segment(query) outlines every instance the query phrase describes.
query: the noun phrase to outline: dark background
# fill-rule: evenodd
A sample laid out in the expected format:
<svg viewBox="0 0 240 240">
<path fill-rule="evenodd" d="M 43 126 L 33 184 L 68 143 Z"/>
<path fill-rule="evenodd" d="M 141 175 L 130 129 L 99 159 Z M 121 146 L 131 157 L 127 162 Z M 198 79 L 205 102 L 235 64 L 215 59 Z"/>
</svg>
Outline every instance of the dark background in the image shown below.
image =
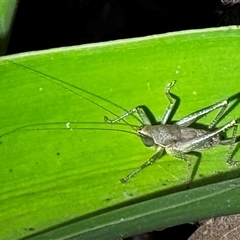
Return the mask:
<svg viewBox="0 0 240 240">
<path fill-rule="evenodd" d="M 36 50 L 46 49 L 56 47 L 67 46 L 118 39 L 129 38 L 181 30 L 202 28 L 238 24 L 240 23 L 240 12 L 239 3 L 234 5 L 230 4 L 222 4 L 220 0 L 183 1 L 177 0 L 170 1 L 148 0 L 61 0 L 55 1 L 21 0 L 19 5 L 12 31 L 11 39 L 9 43 L 8 54 Z M 226 2 L 232 0 L 221 0 Z"/>
<path fill-rule="evenodd" d="M 175 0 L 171 1 L 147 0 L 61 0 L 55 1 L 21 0 L 18 9 L 12 31 L 7 54 L 52 48 L 119 39 L 136 37 L 175 31 L 191 29 L 195 29 L 240 24 L 240 4 L 224 4 L 219 0 L 185 1 Z M 178 240 L 186 239 L 197 229 L 197 225 L 191 224 L 186 224 L 131 238 L 132 239 L 175 239 L 177 235 Z M 226 2 L 229 0 L 221 0 Z"/>
</svg>

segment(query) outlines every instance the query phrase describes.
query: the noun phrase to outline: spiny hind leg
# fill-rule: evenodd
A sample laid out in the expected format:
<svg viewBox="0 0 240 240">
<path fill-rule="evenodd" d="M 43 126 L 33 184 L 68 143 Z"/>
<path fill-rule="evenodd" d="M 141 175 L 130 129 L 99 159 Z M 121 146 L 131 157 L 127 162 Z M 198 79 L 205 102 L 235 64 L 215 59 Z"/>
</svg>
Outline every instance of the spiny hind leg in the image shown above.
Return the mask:
<svg viewBox="0 0 240 240">
<path fill-rule="evenodd" d="M 233 127 L 238 125 L 238 123 L 236 120 L 232 120 L 232 121 L 226 124 L 222 127 L 212 132 L 209 132 L 203 135 L 201 135 L 186 142 L 181 143 L 178 143 L 177 148 L 176 150 L 184 152 L 198 151 L 210 148 L 215 146 L 221 144 L 221 141 L 212 142 L 214 141 L 212 141 L 214 137 L 216 137 L 219 133 L 224 132 Z"/>
<path fill-rule="evenodd" d="M 126 183 L 129 179 L 133 177 L 139 172 L 148 166 L 152 164 L 158 159 L 162 156 L 164 148 L 160 147 L 159 146 L 157 153 L 155 154 L 147 161 L 139 167 L 137 168 L 132 172 L 125 177 L 121 179 L 120 180 L 121 183 Z"/>
<path fill-rule="evenodd" d="M 176 122 L 177 125 L 182 126 L 188 126 L 202 118 L 202 117 L 215 110 L 220 108 L 220 110 L 216 117 L 214 119 L 209 125 L 208 128 L 210 129 L 214 128 L 224 113 L 228 105 L 228 101 L 226 99 L 215 104 L 202 109 L 195 112 L 183 118 Z"/>
<path fill-rule="evenodd" d="M 232 157 L 234 149 L 234 145 L 236 141 L 236 133 L 237 135 L 238 124 L 239 124 L 237 120 L 232 120 L 232 121 L 226 124 L 222 127 L 221 128 L 203 135 L 184 143 L 178 144 L 177 149 L 179 151 L 186 152 L 197 151 L 207 149 L 213 147 L 217 145 L 230 145 L 229 151 L 228 153 L 226 162 L 231 165 L 233 165 L 237 163 L 233 161 L 232 162 Z M 219 134 L 219 133 L 227 131 L 227 130 L 231 128 L 233 128 L 233 130 L 232 137 L 229 139 L 215 142 L 215 143 L 211 140 Z"/>
<path fill-rule="evenodd" d="M 226 139 L 221 141 L 220 144 L 223 145 L 229 145 L 229 149 L 226 162 L 231 166 L 238 165 L 239 163 L 239 161 L 234 161 L 232 160 L 234 149 L 234 145 L 236 142 L 237 137 L 237 133 L 239 122 L 236 121 L 236 123 L 233 127 L 232 135 L 231 138 Z"/>
</svg>

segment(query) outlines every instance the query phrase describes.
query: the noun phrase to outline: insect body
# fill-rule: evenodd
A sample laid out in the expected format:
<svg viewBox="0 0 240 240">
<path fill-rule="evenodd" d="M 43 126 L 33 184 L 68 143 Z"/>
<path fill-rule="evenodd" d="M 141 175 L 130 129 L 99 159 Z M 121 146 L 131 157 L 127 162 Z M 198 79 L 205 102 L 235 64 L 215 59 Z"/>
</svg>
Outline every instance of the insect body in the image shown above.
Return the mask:
<svg viewBox="0 0 240 240">
<path fill-rule="evenodd" d="M 157 146 L 157 153 L 151 157 L 148 161 L 128 175 L 120 180 L 123 184 L 144 168 L 148 166 L 158 159 L 163 155 L 164 150 L 169 154 L 179 159 L 184 160 L 188 163 L 188 169 L 191 165 L 191 159 L 185 154 L 191 152 L 199 152 L 213 147 L 219 145 L 230 145 L 230 147 L 227 158 L 227 163 L 232 164 L 237 163 L 232 161 L 233 146 L 236 141 L 236 137 L 238 124 L 237 120 L 233 120 L 222 127 L 218 129 L 214 129 L 219 120 L 222 116 L 228 105 L 228 101 L 224 100 L 218 103 L 195 112 L 181 119 L 173 124 L 166 124 L 173 109 L 174 105 L 174 100 L 171 95 L 170 90 L 175 83 L 175 80 L 167 85 L 165 93 L 170 103 L 162 119 L 160 124 L 154 125 L 148 117 L 143 107 L 141 106 L 134 108 L 118 118 L 110 120 L 105 116 L 105 121 L 112 124 L 117 122 L 135 113 L 139 115 L 142 121 L 143 125 L 135 129 L 137 133 L 146 147 Z M 190 126 L 202 117 L 219 108 L 221 109 L 220 111 L 213 121 L 208 127 L 208 129 L 198 129 Z M 224 132 L 230 128 L 233 128 L 232 138 L 221 140 L 220 133 Z"/>
</svg>

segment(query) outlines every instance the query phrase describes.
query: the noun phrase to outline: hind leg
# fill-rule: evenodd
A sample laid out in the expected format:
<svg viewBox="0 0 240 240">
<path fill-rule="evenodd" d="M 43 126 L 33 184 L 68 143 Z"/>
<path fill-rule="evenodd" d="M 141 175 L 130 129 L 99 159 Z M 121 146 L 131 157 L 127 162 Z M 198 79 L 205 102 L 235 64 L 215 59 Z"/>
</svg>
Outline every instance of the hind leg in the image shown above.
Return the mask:
<svg viewBox="0 0 240 240">
<path fill-rule="evenodd" d="M 234 145 L 236 142 L 237 136 L 237 132 L 239 123 L 237 121 L 236 123 L 233 127 L 232 135 L 231 138 L 226 139 L 221 141 L 220 144 L 223 145 L 229 145 L 229 149 L 226 162 L 230 165 L 236 165 L 240 162 L 232 161 L 232 160 L 234 149 Z"/>
<path fill-rule="evenodd" d="M 205 116 L 209 113 L 217 109 L 221 108 L 221 109 L 210 125 L 207 127 L 210 129 L 214 128 L 225 111 L 228 105 L 228 101 L 226 100 L 224 100 L 222 101 L 210 106 L 197 111 L 183 118 L 176 122 L 177 125 L 182 126 L 188 126 L 195 122 L 196 122 L 204 116 Z"/>
</svg>

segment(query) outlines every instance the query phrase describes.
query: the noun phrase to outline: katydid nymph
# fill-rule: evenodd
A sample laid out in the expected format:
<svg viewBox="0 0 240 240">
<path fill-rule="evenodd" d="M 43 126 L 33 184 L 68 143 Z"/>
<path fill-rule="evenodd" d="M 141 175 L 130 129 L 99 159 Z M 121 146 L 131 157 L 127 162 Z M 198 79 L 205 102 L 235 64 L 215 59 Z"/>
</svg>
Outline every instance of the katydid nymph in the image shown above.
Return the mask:
<svg viewBox="0 0 240 240">
<path fill-rule="evenodd" d="M 128 175 L 120 180 L 123 184 L 144 168 L 152 164 L 163 155 L 164 150 L 169 154 L 178 159 L 186 161 L 189 169 L 191 166 L 191 159 L 186 154 L 190 152 L 200 152 L 219 145 L 229 145 L 230 147 L 227 155 L 226 162 L 231 165 L 238 163 L 231 160 L 232 158 L 235 142 L 236 144 L 236 136 L 239 122 L 234 119 L 218 129 L 214 129 L 216 125 L 223 115 L 228 105 L 228 101 L 224 100 L 190 114 L 172 124 L 167 124 L 174 105 L 174 100 L 171 96 L 170 90 L 177 81 L 172 81 L 166 86 L 165 94 L 169 101 L 169 105 L 160 123 L 153 125 L 142 106 L 135 107 L 118 118 L 110 120 L 105 116 L 105 121 L 111 124 L 113 124 L 124 119 L 130 115 L 137 113 L 141 119 L 143 124 L 135 129 L 144 144 L 146 147 L 156 146 L 157 152 L 147 161 Z M 191 127 L 191 125 L 207 114 L 220 108 L 219 112 L 212 122 L 208 125 L 208 129 L 198 129 Z M 231 138 L 221 140 L 220 133 L 224 132 L 232 127 L 233 130 Z M 192 179 L 188 179 L 188 181 Z"/>
<path fill-rule="evenodd" d="M 188 172 L 190 172 L 191 160 L 187 153 L 196 152 L 200 152 L 219 145 L 229 145 L 229 150 L 226 159 L 227 163 L 231 165 L 237 164 L 232 159 L 235 143 L 239 141 L 239 137 L 237 137 L 238 121 L 234 119 L 228 123 L 219 128 L 215 128 L 225 113 L 228 106 L 228 100 L 226 99 L 207 107 L 194 112 L 173 123 L 169 121 L 173 111 L 175 103 L 171 90 L 176 81 L 171 82 L 166 86 L 165 94 L 169 102 L 169 104 L 160 122 L 155 123 L 154 124 L 143 106 L 135 107 L 129 111 L 127 111 L 118 105 L 95 94 L 70 84 L 62 80 L 36 70 L 27 67 L 20 64 L 8 61 L 31 72 L 39 74 L 48 80 L 73 93 L 78 95 L 87 101 L 103 109 L 116 117 L 112 120 L 105 116 L 102 124 L 124 124 L 129 126 L 133 131 L 113 129 L 90 128 L 88 129 L 104 130 L 117 131 L 130 133 L 138 136 L 146 147 L 156 147 L 157 151 L 155 154 L 142 165 L 120 180 L 121 183 L 125 183 L 143 169 L 152 164 L 163 156 L 164 152 L 178 159 L 186 161 L 188 166 Z M 103 106 L 97 103 L 73 90 L 74 89 L 88 93 L 121 109 L 125 113 L 121 116 L 119 116 Z M 212 122 L 205 128 L 196 128 L 193 124 L 209 113 L 220 108 L 219 112 Z M 17 131 L 29 130 L 33 130 L 34 124 L 23 126 L 1 135 L 0 138 Z M 131 115 L 136 116 L 140 123 L 140 126 L 133 125 L 127 122 L 126 118 Z M 231 128 L 233 129 L 231 138 L 222 139 L 220 134 Z M 70 123 L 66 122 L 66 130 L 70 128 Z M 187 177 L 187 182 L 192 181 L 191 177 Z M 36 131 L 37 127 L 42 124 L 36 124 Z M 85 130 L 89 128 L 81 128 Z"/>
</svg>

